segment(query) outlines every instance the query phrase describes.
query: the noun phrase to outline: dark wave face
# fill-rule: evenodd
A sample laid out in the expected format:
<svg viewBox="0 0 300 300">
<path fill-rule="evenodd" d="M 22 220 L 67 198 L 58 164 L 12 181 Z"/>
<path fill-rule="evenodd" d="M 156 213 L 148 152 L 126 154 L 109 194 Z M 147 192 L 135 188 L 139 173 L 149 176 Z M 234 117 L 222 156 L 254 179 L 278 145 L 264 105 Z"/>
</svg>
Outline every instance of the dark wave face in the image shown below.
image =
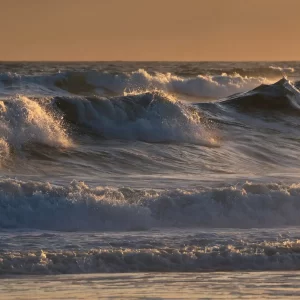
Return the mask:
<svg viewBox="0 0 300 300">
<path fill-rule="evenodd" d="M 250 111 L 264 111 L 267 113 L 274 114 L 274 112 L 291 114 L 299 112 L 300 105 L 299 107 L 300 96 L 299 91 L 297 88 L 298 81 L 295 85 L 291 84 L 287 79 L 284 78 L 271 85 L 264 84 L 252 90 L 241 95 L 233 95 L 223 102 L 224 105 L 228 105 L 236 108 L 241 110 Z"/>
</svg>

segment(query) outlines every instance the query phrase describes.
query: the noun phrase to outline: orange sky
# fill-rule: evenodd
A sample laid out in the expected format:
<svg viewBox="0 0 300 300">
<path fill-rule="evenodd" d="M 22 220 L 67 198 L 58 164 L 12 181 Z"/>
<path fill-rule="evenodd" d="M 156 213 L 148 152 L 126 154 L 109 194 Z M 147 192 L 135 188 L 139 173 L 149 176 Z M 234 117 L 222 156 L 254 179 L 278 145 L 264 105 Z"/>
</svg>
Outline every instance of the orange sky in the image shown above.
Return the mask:
<svg viewBox="0 0 300 300">
<path fill-rule="evenodd" d="M 128 60 L 291 60 L 300 60 L 300 0 L 0 0 L 0 42 L 0 60 Z"/>
</svg>

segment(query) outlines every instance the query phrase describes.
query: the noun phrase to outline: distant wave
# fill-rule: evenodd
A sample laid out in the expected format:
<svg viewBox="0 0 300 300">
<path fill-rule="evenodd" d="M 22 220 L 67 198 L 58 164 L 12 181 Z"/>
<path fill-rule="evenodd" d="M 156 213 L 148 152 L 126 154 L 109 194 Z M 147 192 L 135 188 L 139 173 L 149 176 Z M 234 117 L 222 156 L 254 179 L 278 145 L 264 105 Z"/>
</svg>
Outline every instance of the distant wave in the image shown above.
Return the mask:
<svg viewBox="0 0 300 300">
<path fill-rule="evenodd" d="M 151 91 L 158 90 L 166 92 L 197 97 L 203 97 L 220 98 L 239 92 L 243 92 L 263 83 L 270 83 L 267 79 L 261 76 L 255 77 L 242 76 L 237 73 L 229 75 L 225 73 L 221 75 L 200 75 L 192 77 L 184 77 L 169 73 L 150 73 L 142 69 L 129 73 L 122 73 L 98 72 L 94 71 L 86 72 L 71 72 L 51 74 L 35 75 L 22 75 L 11 73 L 6 73 L 0 74 L 0 82 L 3 88 L 12 90 L 15 89 L 20 93 L 20 89 L 51 94 L 54 90 L 69 93 L 83 95 L 91 95 L 95 94 L 102 95 L 126 95 L 127 93 Z"/>
<path fill-rule="evenodd" d="M 225 73 L 219 76 L 201 75 L 194 77 L 182 77 L 170 74 L 157 73 L 151 74 L 141 68 L 140 70 L 127 74 L 115 75 L 107 73 L 90 72 L 86 74 L 76 75 L 76 80 L 82 76 L 80 80 L 83 81 L 91 87 L 119 94 L 137 91 L 142 92 L 146 90 L 159 90 L 172 93 L 176 93 L 190 96 L 201 97 L 211 97 L 215 98 L 224 97 L 239 92 L 245 91 L 267 81 L 265 78 L 243 77 L 238 74 L 228 75 Z M 68 89 L 69 85 L 73 86 L 72 81 L 75 75 L 71 75 L 62 81 L 57 81 L 56 84 L 63 88 L 64 86 L 61 82 L 65 83 L 65 89 Z"/>
<path fill-rule="evenodd" d="M 285 67 L 273 66 L 268 67 L 273 70 L 277 70 L 281 72 L 287 72 L 294 73 L 295 71 L 295 69 L 291 67 Z"/>
<path fill-rule="evenodd" d="M 274 65 L 269 66 L 265 65 L 264 66 L 260 65 L 262 66 L 248 67 L 250 66 L 239 67 L 237 66 L 229 68 L 227 65 L 226 69 L 226 73 L 229 75 L 233 75 L 238 74 L 242 76 L 243 77 L 257 77 L 266 78 L 270 80 L 275 80 L 284 75 L 289 76 L 295 76 L 297 69 L 293 67 L 289 67 L 288 65 L 284 66 L 272 66 Z M 205 70 L 203 75 L 208 74 L 212 74 L 214 75 L 221 74 L 225 71 L 224 70 L 220 68 L 210 68 L 212 69 Z"/>
<path fill-rule="evenodd" d="M 202 190 L 167 190 L 163 191 L 151 190 L 138 190 L 127 188 L 116 189 L 101 187 L 92 187 L 80 182 L 73 181 L 69 186 L 59 186 L 48 183 L 7 179 L 0 179 L 0 228 L 29 228 L 66 231 L 75 230 L 144 230 L 154 227 L 227 227 L 245 228 L 258 227 L 271 227 L 289 225 L 300 225 L 299 215 L 300 211 L 299 184 L 288 185 L 267 183 L 252 183 L 248 182 L 235 186 Z"/>
</svg>

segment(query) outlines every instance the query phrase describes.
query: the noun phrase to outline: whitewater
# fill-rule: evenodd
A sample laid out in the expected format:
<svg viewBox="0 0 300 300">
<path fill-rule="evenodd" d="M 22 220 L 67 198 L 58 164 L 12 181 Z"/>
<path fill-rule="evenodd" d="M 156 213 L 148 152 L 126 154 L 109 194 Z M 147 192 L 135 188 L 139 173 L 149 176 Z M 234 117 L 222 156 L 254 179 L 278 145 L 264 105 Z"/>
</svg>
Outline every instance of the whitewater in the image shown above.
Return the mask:
<svg viewBox="0 0 300 300">
<path fill-rule="evenodd" d="M 21 276 L 28 285 L 39 279 L 49 289 L 59 286 L 56 276 L 67 276 L 64 280 L 86 282 L 87 290 L 77 290 L 83 295 L 89 292 L 87 287 L 93 282 L 106 285 L 108 280 L 122 280 L 120 273 L 128 273 L 125 289 L 142 285 L 145 275 L 161 297 L 172 297 L 163 293 L 159 280 L 166 281 L 165 272 L 173 272 L 173 282 L 194 282 L 219 278 L 219 284 L 231 278 L 245 284 L 244 291 L 247 291 L 246 277 L 258 283 L 256 275 L 267 276 L 266 271 L 274 271 L 271 279 L 291 280 L 283 274 L 293 271 L 296 276 L 300 266 L 300 162 L 298 150 L 300 145 L 300 62 L 158 62 L 16 63 L 0 63 L 0 274 L 5 279 L 0 291 L 9 297 L 10 276 Z M 234 294 L 228 289 L 227 297 L 240 297 L 245 294 Z M 213 295 L 207 292 L 207 296 L 219 297 L 215 290 Z M 239 278 L 234 275 L 236 271 L 242 272 Z M 179 296 L 174 285 L 173 295 Z M 198 272 L 209 272 L 205 277 Z M 265 297 L 276 295 L 276 290 Z M 14 295 L 21 298 L 23 293 Z"/>
</svg>

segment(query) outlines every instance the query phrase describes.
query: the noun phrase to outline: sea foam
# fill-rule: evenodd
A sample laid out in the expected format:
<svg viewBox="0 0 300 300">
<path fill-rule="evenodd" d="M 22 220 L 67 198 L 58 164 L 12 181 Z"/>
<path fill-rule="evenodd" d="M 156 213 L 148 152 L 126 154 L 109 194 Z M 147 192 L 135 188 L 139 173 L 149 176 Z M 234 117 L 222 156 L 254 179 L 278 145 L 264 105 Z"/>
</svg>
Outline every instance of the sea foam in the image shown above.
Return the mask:
<svg viewBox="0 0 300 300">
<path fill-rule="evenodd" d="M 16 96 L 0 101 L 0 113 L 1 155 L 3 158 L 3 152 L 7 153 L 9 149 L 14 150 L 20 150 L 25 145 L 35 143 L 48 145 L 54 147 L 69 147 L 71 142 L 63 125 L 61 119 L 55 116 L 54 112 L 51 112 L 49 105 L 47 110 L 47 100 L 40 101 L 23 96 Z"/>
<path fill-rule="evenodd" d="M 247 228 L 256 227 L 271 227 L 289 225 L 300 225 L 299 217 L 300 205 L 300 186 L 295 184 L 291 185 L 256 183 L 247 182 L 238 186 L 233 186 L 200 190 L 186 190 L 182 189 L 158 191 L 149 189 L 143 190 L 125 188 L 93 187 L 81 182 L 74 181 L 68 186 L 60 186 L 45 182 L 21 181 L 13 179 L 1 179 L 0 184 L 0 202 L 1 208 L 0 228 L 29 228 L 66 231 L 75 230 L 143 230 L 155 227 L 223 227 Z"/>
</svg>

